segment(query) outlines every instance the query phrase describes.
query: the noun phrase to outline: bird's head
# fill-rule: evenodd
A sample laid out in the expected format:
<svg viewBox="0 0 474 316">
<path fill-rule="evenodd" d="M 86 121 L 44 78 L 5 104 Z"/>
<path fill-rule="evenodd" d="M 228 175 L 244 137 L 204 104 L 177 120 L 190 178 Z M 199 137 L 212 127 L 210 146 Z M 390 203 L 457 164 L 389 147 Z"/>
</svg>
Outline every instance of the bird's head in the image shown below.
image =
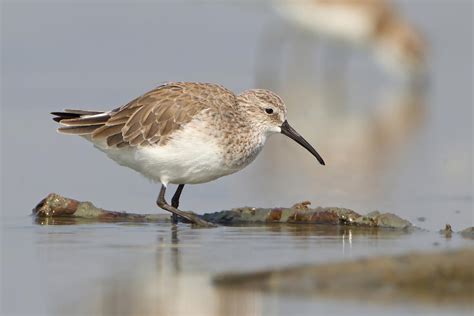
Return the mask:
<svg viewBox="0 0 474 316">
<path fill-rule="evenodd" d="M 238 97 L 239 105 L 246 108 L 244 110 L 247 114 L 248 118 L 253 126 L 258 126 L 266 136 L 277 133 L 281 133 L 292 139 L 305 148 L 316 157 L 319 162 L 323 165 L 325 164 L 322 158 L 312 146 L 298 133 L 290 126 L 287 120 L 287 109 L 282 99 L 276 94 L 268 90 L 262 89 L 253 89 L 242 92 Z"/>
</svg>

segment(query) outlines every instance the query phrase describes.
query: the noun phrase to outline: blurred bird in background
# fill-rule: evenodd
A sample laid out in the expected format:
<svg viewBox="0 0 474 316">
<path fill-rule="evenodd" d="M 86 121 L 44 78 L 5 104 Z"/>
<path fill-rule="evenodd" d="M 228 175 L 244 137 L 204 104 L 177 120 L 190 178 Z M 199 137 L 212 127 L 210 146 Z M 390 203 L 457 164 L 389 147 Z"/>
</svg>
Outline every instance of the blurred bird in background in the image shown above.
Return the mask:
<svg viewBox="0 0 474 316">
<path fill-rule="evenodd" d="M 295 120 L 311 142 L 317 142 L 341 175 L 328 177 L 323 173 L 317 175 L 320 182 L 328 187 L 337 187 L 340 192 L 334 192 L 336 198 L 342 202 L 344 196 L 357 196 L 362 199 L 373 200 L 390 192 L 390 184 L 385 181 L 387 173 L 396 170 L 397 159 L 423 124 L 426 114 L 425 101 L 428 45 L 421 33 L 398 9 L 397 1 L 379 0 L 277 0 L 270 3 L 277 16 L 264 27 L 256 64 L 256 86 L 272 89 L 284 96 Z M 281 168 L 285 163 L 279 159 L 286 156 L 279 143 L 269 145 L 267 151 L 272 158 L 272 166 L 266 175 L 267 179 L 272 178 L 272 168 Z M 305 183 L 317 192 L 325 189 L 318 183 Z M 286 167 L 287 178 L 296 172 L 290 167 Z M 304 157 L 299 164 L 310 165 Z"/>
<path fill-rule="evenodd" d="M 420 32 L 406 19 L 402 15 L 392 3 L 386 0 L 280 0 L 271 3 L 280 17 L 295 31 L 305 33 L 306 39 L 311 38 L 319 42 L 327 42 L 333 45 L 341 46 L 347 51 L 354 49 L 364 49 L 370 52 L 376 62 L 388 75 L 411 85 L 422 81 L 425 74 L 426 58 L 426 44 Z M 286 40 L 296 38 L 295 34 L 290 35 L 280 27 L 272 26 L 266 33 L 259 61 L 264 72 L 275 65 L 275 58 L 261 58 L 276 53 Z M 326 60 L 325 64 L 338 64 L 338 71 L 343 71 L 348 55 L 335 61 Z M 340 51 L 330 55 L 331 59 L 342 55 Z M 271 79 L 277 76 L 267 72 L 265 78 Z"/>
</svg>

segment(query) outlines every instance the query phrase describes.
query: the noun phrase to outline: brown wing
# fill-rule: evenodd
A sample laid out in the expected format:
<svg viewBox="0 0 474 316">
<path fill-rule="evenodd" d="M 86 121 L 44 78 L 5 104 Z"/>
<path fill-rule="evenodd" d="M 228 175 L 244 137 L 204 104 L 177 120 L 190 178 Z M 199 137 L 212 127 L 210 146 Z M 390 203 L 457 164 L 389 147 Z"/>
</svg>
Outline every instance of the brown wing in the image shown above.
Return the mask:
<svg viewBox="0 0 474 316">
<path fill-rule="evenodd" d="M 233 107 L 236 103 L 234 94 L 220 85 L 200 83 L 168 83 L 157 88 L 132 101 L 126 105 L 111 112 L 110 117 L 103 126 L 94 130 L 91 135 L 93 139 L 106 139 L 108 146 L 144 146 L 156 144 L 164 145 L 171 135 L 182 126 L 191 121 L 196 114 L 206 109 L 211 109 L 219 113 L 223 107 Z"/>
</svg>

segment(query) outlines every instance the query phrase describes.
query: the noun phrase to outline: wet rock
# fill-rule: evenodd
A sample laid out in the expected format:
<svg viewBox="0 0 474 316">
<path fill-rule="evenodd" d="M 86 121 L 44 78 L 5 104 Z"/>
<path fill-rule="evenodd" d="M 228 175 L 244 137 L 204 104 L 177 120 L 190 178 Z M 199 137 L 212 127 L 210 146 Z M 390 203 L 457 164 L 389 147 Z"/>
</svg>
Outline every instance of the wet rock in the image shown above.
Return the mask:
<svg viewBox="0 0 474 316">
<path fill-rule="evenodd" d="M 379 211 L 370 213 L 365 216 L 361 216 L 355 219 L 354 223 L 363 226 L 369 226 L 383 228 L 406 229 L 412 228 L 412 224 L 407 220 L 403 219 L 396 215 L 391 213 L 385 213 L 381 214 Z"/>
<path fill-rule="evenodd" d="M 380 301 L 397 299 L 404 300 L 429 301 L 435 303 L 460 303 L 471 304 L 474 291 L 474 249 L 464 249 L 460 250 L 421 254 L 416 253 L 400 256 L 384 256 L 347 262 L 300 266 L 278 269 L 247 273 L 233 273 L 217 275 L 214 280 L 214 284 L 220 287 L 229 287 L 243 290 L 248 289 L 253 291 L 274 292 L 302 296 L 325 295 L 337 298 L 346 297 L 370 299 L 376 301 Z"/>
<path fill-rule="evenodd" d="M 64 197 L 55 193 L 51 193 L 37 204 L 35 208 L 32 211 L 33 215 L 38 219 L 38 223 L 43 224 L 60 224 L 64 222 L 66 224 L 71 223 L 70 219 L 83 219 L 101 221 L 120 221 L 143 222 L 169 222 L 171 217 L 167 215 L 149 214 L 143 214 L 145 215 L 130 213 L 104 210 L 95 206 L 90 202 L 82 202 L 72 199 Z M 56 219 L 56 221 L 50 221 L 45 219 Z"/>
<path fill-rule="evenodd" d="M 249 207 L 237 208 L 227 211 L 222 211 L 203 215 L 203 219 L 213 222 L 225 225 L 240 224 L 263 223 L 283 223 L 306 224 L 341 225 L 380 228 L 403 229 L 409 229 L 414 228 L 410 222 L 390 213 L 373 212 L 363 216 L 352 210 L 344 208 L 330 207 L 325 207 L 309 208 L 310 203 L 306 201 L 294 205 L 290 208 L 255 208 Z"/>
<path fill-rule="evenodd" d="M 217 224 L 229 225 L 283 223 L 292 224 L 314 224 L 348 226 L 372 228 L 386 228 L 404 230 L 409 230 L 413 228 L 411 223 L 391 213 L 372 212 L 364 216 L 350 209 L 333 207 L 322 207 L 310 208 L 310 201 L 295 204 L 289 208 L 265 208 L 245 207 L 198 215 L 206 221 Z M 40 202 L 33 210 L 33 214 L 43 222 L 48 222 L 43 219 L 70 218 L 76 218 L 115 221 L 125 221 L 160 222 L 169 221 L 169 215 L 145 214 L 139 214 L 111 211 L 98 208 L 90 202 L 82 202 L 52 193 Z"/>
</svg>

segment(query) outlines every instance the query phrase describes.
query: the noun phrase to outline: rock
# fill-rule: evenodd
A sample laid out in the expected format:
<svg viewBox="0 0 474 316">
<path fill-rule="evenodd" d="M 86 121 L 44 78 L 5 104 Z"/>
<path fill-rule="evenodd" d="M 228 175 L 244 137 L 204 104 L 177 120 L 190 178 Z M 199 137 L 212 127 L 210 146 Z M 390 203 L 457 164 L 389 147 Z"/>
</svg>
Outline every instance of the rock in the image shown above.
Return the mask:
<svg viewBox="0 0 474 316">
<path fill-rule="evenodd" d="M 459 233 L 462 237 L 470 239 L 474 239 L 474 227 L 469 227 L 465 229 L 459 232 Z"/>
<path fill-rule="evenodd" d="M 282 207 L 274 208 L 266 208 L 244 207 L 199 215 L 203 220 L 216 224 L 229 225 L 256 224 L 261 223 L 265 224 L 272 223 L 336 225 L 359 227 L 384 228 L 403 230 L 408 230 L 413 227 L 411 223 L 391 213 L 372 212 L 364 216 L 350 209 L 334 207 L 322 207 L 310 208 L 310 201 L 304 201 L 287 208 Z M 52 193 L 45 198 L 34 208 L 33 213 L 40 221 L 48 223 L 43 219 L 82 219 L 106 221 L 163 222 L 169 222 L 170 215 L 144 214 L 138 214 L 105 210 L 95 206 L 90 202 L 82 202 Z"/>
<path fill-rule="evenodd" d="M 384 228 L 401 229 L 408 229 L 413 227 L 409 221 L 405 220 L 394 214 L 390 213 L 381 213 L 377 211 L 369 213 L 365 216 L 361 216 L 355 219 L 354 222 L 356 225 L 374 227 Z"/>
<path fill-rule="evenodd" d="M 392 301 L 393 299 L 423 301 L 428 301 L 434 303 L 459 304 L 471 304 L 474 291 L 474 249 L 461 249 L 461 250 L 432 253 L 416 253 L 399 256 L 383 256 L 346 262 L 299 266 L 248 273 L 234 273 L 222 274 L 215 277 L 214 282 L 216 286 L 237 289 L 289 294 L 299 296 L 318 296 L 323 295 L 338 298 L 345 297 L 378 301 Z"/>
</svg>

